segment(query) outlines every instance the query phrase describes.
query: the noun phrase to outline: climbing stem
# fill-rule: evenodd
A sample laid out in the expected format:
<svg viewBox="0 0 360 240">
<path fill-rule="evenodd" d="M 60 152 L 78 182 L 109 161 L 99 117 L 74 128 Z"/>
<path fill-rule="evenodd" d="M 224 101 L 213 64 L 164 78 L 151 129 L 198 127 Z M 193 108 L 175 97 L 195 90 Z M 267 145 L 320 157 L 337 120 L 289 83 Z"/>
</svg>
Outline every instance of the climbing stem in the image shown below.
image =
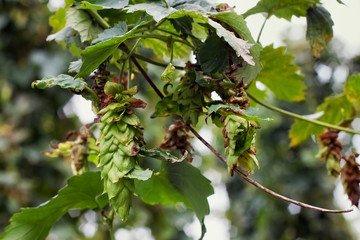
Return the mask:
<svg viewBox="0 0 360 240">
<path fill-rule="evenodd" d="M 359 134 L 360 136 L 360 132 L 355 131 L 355 130 L 339 126 L 327 123 L 313 119 L 308 118 L 295 113 L 289 112 L 285 110 L 278 108 L 269 104 L 263 102 L 257 99 L 249 93 L 247 91 L 247 95 L 255 102 L 269 109 L 280 113 L 294 118 L 297 119 L 301 120 L 317 125 L 324 127 L 338 130 L 353 134 Z"/>
</svg>

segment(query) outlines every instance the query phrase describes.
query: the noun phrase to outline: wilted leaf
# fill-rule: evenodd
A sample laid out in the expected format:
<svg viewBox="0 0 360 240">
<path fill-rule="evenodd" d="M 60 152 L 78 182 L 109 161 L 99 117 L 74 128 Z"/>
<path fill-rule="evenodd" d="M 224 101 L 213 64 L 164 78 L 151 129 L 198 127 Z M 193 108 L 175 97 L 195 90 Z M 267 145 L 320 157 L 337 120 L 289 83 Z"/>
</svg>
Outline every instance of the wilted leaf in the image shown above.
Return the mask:
<svg viewBox="0 0 360 240">
<path fill-rule="evenodd" d="M 322 113 L 321 117 L 317 118 L 317 120 L 328 123 L 337 125 L 346 120 L 352 119 L 354 116 L 354 107 L 347 99 L 344 95 L 338 95 L 340 96 L 326 98 L 323 104 L 317 107 L 316 113 Z M 305 121 L 296 119 L 290 130 L 289 136 L 291 140 L 290 146 L 294 147 L 298 145 L 312 135 L 316 135 L 320 134 L 324 132 L 325 128 Z"/>
<path fill-rule="evenodd" d="M 303 76 L 297 72 L 301 69 L 299 67 L 292 63 L 294 57 L 285 53 L 285 47 L 280 47 L 276 49 L 273 48 L 273 45 L 269 45 L 263 49 L 261 56 L 261 62 L 263 66 L 263 69 L 260 73 L 256 81 L 262 82 L 269 89 L 274 93 L 277 98 L 288 101 L 299 101 L 304 100 L 304 90 L 306 87 L 302 81 Z"/>
<path fill-rule="evenodd" d="M 50 88 L 56 86 L 58 86 L 65 89 L 69 89 L 77 91 L 80 91 L 84 89 L 87 84 L 85 82 L 78 78 L 74 78 L 71 76 L 65 74 L 61 74 L 55 77 L 53 76 L 47 76 L 40 80 L 35 80 L 32 84 L 33 89 L 35 87 L 41 89 Z"/>
<path fill-rule="evenodd" d="M 180 158 L 177 157 L 173 155 L 168 151 L 160 148 L 148 149 L 142 146 L 139 154 L 140 154 L 147 157 L 158 159 L 170 162 L 170 163 L 181 162 L 185 160 L 187 156 L 188 155 L 185 155 Z"/>
<path fill-rule="evenodd" d="M 79 176 L 71 177 L 68 181 L 68 185 L 59 191 L 58 195 L 39 207 L 33 208 L 23 208 L 20 213 L 15 214 L 11 219 L 11 224 L 6 228 L 4 233 L 1 235 L 0 239 L 23 240 L 41 240 L 45 239 L 55 222 L 61 217 L 70 209 L 93 209 L 98 207 L 97 196 L 103 192 L 103 184 L 100 178 L 100 172 L 87 172 Z"/>
<path fill-rule="evenodd" d="M 344 93 L 348 100 L 351 102 L 355 103 L 356 102 L 359 106 L 360 104 L 360 74 L 356 76 L 351 76 L 348 80 L 345 85 Z"/>
<path fill-rule="evenodd" d="M 250 46 L 246 43 L 248 42 L 240 38 L 236 37 L 234 33 L 225 29 L 222 25 L 210 19 L 208 21 L 210 25 L 216 29 L 216 32 L 219 37 L 223 37 L 226 42 L 235 50 L 237 56 L 239 57 L 241 56 L 244 60 L 244 61 L 253 66 L 255 65 L 255 63 L 252 56 L 250 56 L 250 50 L 249 52 Z M 217 49 L 213 49 L 213 51 L 220 51 Z"/>
<path fill-rule="evenodd" d="M 251 33 L 246 24 L 246 22 L 243 17 L 244 16 L 239 15 L 234 12 L 221 12 L 223 13 L 214 14 L 213 17 L 221 21 L 229 26 L 238 34 L 246 40 L 251 44 L 254 44 L 255 42 L 251 34 Z"/>
<path fill-rule="evenodd" d="M 319 58 L 321 52 L 325 47 L 327 43 L 333 36 L 333 32 L 332 27 L 334 24 L 331 18 L 330 14 L 324 7 L 320 6 L 309 7 L 306 17 L 307 19 L 307 28 L 306 39 L 310 42 L 312 53 L 315 57 Z"/>
<path fill-rule="evenodd" d="M 257 3 L 257 5 L 249 10 L 243 14 L 244 18 L 254 14 L 261 13 L 268 13 L 268 17 L 274 15 L 279 18 L 283 18 L 290 21 L 292 16 L 300 17 L 301 16 L 305 16 L 307 11 L 308 7 L 312 6 L 319 2 L 319 0 L 262 0 Z"/>
</svg>

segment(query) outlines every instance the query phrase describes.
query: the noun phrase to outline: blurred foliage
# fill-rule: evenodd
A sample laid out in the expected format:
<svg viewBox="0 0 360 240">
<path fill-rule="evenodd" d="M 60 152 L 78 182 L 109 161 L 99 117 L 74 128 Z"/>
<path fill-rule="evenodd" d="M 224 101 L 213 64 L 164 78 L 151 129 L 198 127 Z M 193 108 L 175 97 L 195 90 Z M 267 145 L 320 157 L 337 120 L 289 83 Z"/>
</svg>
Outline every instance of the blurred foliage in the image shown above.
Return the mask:
<svg viewBox="0 0 360 240">
<path fill-rule="evenodd" d="M 78 126 L 78 120 L 74 118 L 66 118 L 62 110 L 71 95 L 64 91 L 59 93 L 56 89 L 45 92 L 31 89 L 31 82 L 50 74 L 57 74 L 65 70 L 65 60 L 69 61 L 69 55 L 63 52 L 61 47 L 44 42 L 50 31 L 48 24 L 49 11 L 43 2 L 34 0 L 18 1 L 2 1 L 0 3 L 0 160 L 0 229 L 4 228 L 12 214 L 19 211 L 20 206 L 36 206 L 54 196 L 59 188 L 63 186 L 71 172 L 63 162 L 48 160 L 41 153 L 49 148 L 49 142 L 54 139 L 64 139 L 66 132 Z"/>
<path fill-rule="evenodd" d="M 49 144 L 53 139 L 64 140 L 67 132 L 80 126 L 79 121 L 75 118 L 67 118 L 62 109 L 71 95 L 65 91 L 59 91 L 55 88 L 45 91 L 31 89 L 31 82 L 47 75 L 57 75 L 67 70 L 64 62 L 69 62 L 70 56 L 53 43 L 46 43 L 45 39 L 50 32 L 48 25 L 49 12 L 43 1 L 29 0 L 0 0 L 0 172 L 0 232 L 8 223 L 9 218 L 23 206 L 37 206 L 56 194 L 71 174 L 70 165 L 58 159 L 46 159 L 41 153 L 49 149 Z M 292 215 L 288 209 L 289 204 L 264 193 L 245 183 L 238 177 L 229 177 L 224 166 L 219 164 L 213 156 L 203 156 L 202 161 L 195 152 L 194 164 L 203 163 L 202 170 L 219 169 L 226 181 L 226 185 L 231 204 L 227 216 L 231 223 L 231 239 L 355 239 L 342 215 L 324 214 L 310 210 L 302 210 L 297 214 Z M 326 168 L 322 162 L 314 157 L 318 149 L 317 144 L 310 139 L 295 148 L 289 149 L 288 131 L 294 120 L 274 115 L 274 121 L 263 124 L 257 136 L 258 158 L 262 167 L 253 174 L 255 179 L 276 191 L 298 200 L 328 208 L 336 208 L 332 200 L 334 181 L 326 172 Z M 332 75 L 326 82 L 320 79 L 315 70 L 325 64 L 333 71 L 340 67 L 349 66 L 348 75 L 360 72 L 360 56 L 351 60 L 343 59 L 335 54 L 340 49 L 328 48 L 317 61 L 311 57 L 308 45 L 302 42 L 287 42 L 289 52 L 295 55 L 296 64 L 301 67 L 307 89 L 306 96 L 306 104 L 275 102 L 278 106 L 303 114 L 314 112 L 316 106 L 322 103 L 325 97 L 342 88 Z M 134 197 L 134 206 L 125 228 L 149 227 L 155 239 L 188 239 L 183 229 L 185 225 L 193 220 L 193 214 L 181 204 L 172 206 L 148 205 Z M 57 223 L 51 233 L 66 239 L 86 239 L 86 235 L 93 239 L 110 239 L 104 225 L 100 224 L 103 219 L 100 212 L 84 211 L 73 211 Z M 150 145 L 157 146 L 165 135 L 161 128 L 170 125 L 170 119 L 152 119 L 140 112 L 145 130 L 145 139 Z M 224 143 L 220 130 L 214 131 L 216 149 L 222 149 Z M 156 98 L 150 94 L 145 97 L 149 109 L 155 109 Z M 141 92 L 152 92 L 143 82 L 140 76 L 136 76 Z M 160 68 L 149 68 L 150 76 L 160 75 L 162 71 Z M 125 227 L 119 219 L 115 219 L 114 230 Z M 143 161 L 142 166 L 152 165 L 160 169 L 160 163 Z M 93 237 L 86 227 L 90 225 L 95 232 Z M 162 123 L 155 126 L 154 121 Z"/>
</svg>

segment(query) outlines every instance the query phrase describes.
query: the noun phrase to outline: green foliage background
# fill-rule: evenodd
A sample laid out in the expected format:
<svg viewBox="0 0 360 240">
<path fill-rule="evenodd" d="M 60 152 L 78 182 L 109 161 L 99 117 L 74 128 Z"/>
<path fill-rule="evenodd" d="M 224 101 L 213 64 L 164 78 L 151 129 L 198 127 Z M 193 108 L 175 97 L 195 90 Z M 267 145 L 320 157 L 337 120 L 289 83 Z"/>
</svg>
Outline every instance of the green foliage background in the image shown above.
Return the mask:
<svg viewBox="0 0 360 240">
<path fill-rule="evenodd" d="M 71 173 L 69 164 L 59 159 L 47 159 L 40 153 L 49 149 L 49 143 L 53 140 L 64 140 L 67 132 L 80 126 L 79 121 L 75 118 L 67 118 L 61 109 L 70 98 L 71 94 L 54 88 L 46 91 L 31 89 L 31 82 L 47 75 L 55 76 L 66 71 L 66 64 L 71 58 L 61 47 L 52 42 L 45 42 L 46 37 L 50 32 L 48 25 L 49 12 L 43 2 L 34 0 L 16 1 L 2 0 L 0 4 L 0 131 L 0 234 L 9 223 L 10 217 L 22 207 L 35 207 L 53 197 L 64 186 Z M 303 209 L 299 214 L 291 215 L 287 209 L 288 204 L 265 194 L 244 182 L 238 177 L 229 177 L 225 166 L 221 165 L 215 157 L 209 155 L 202 157 L 201 171 L 215 168 L 222 174 L 230 200 L 230 207 L 225 216 L 231 221 L 231 239 L 238 239 L 355 239 L 347 223 L 341 215 L 331 215 Z M 261 161 L 261 168 L 253 175 L 255 179 L 274 190 L 301 201 L 329 208 L 335 208 L 332 195 L 334 180 L 326 172 L 324 164 L 314 157 L 318 147 L 311 139 L 296 148 L 289 149 L 288 131 L 294 120 L 274 114 L 274 121 L 264 124 L 257 136 L 258 157 Z M 357 74 L 360 69 L 359 61 L 339 58 L 331 47 L 316 61 L 312 59 L 309 48 L 301 48 L 302 44 L 289 42 L 288 51 L 295 55 L 296 64 L 301 67 L 307 89 L 306 101 L 308 105 L 271 100 L 280 107 L 304 114 L 315 111 L 315 107 L 321 104 L 325 96 L 333 93 L 334 79 L 324 84 L 317 80 L 314 68 L 322 63 L 335 68 L 346 60 L 351 67 L 350 74 Z M 188 239 L 183 230 L 184 225 L 193 220 L 193 213 L 180 204 L 165 206 L 145 204 L 135 197 L 132 213 L 126 226 L 117 218 L 114 224 L 114 231 L 121 228 L 133 228 L 143 226 L 150 228 L 155 239 Z M 86 211 L 76 211 L 77 218 L 66 214 L 50 232 L 64 239 L 87 239 L 79 227 L 86 222 Z M 155 146 L 160 143 L 164 135 L 161 129 L 171 123 L 163 119 L 150 120 L 148 116 L 141 116 L 145 129 L 150 129 L 145 138 Z M 108 232 L 101 223 L 104 219 L 98 211 L 95 218 L 99 228 L 91 239 L 109 239 Z M 222 149 L 223 143 L 221 132 L 214 130 L 216 149 Z M 151 108 L 155 108 L 155 96 L 153 92 L 146 100 Z M 151 92 L 143 82 L 137 75 L 140 89 L 145 92 Z M 158 76 L 162 71 L 155 68 L 149 70 L 151 75 Z M 270 112 L 264 111 L 259 115 L 268 116 Z M 161 122 L 160 127 L 153 127 L 155 122 Z M 285 18 L 289 18 L 279 12 L 274 12 Z M 261 4 L 254 11 L 261 11 Z M 195 162 L 201 157 L 196 155 Z"/>
</svg>

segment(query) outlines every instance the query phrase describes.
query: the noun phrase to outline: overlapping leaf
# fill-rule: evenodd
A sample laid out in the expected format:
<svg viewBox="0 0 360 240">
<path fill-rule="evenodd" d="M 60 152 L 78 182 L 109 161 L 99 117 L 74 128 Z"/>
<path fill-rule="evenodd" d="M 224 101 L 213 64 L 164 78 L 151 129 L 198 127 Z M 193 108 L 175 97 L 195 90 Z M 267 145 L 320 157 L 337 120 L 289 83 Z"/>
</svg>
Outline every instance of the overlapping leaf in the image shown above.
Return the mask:
<svg viewBox="0 0 360 240">
<path fill-rule="evenodd" d="M 316 113 L 323 113 L 317 120 L 328 123 L 337 125 L 341 123 L 346 120 L 352 119 L 354 116 L 354 108 L 351 102 L 349 102 L 345 95 L 338 95 L 340 96 L 326 98 L 323 104 L 322 104 L 317 108 Z M 320 134 L 324 132 L 325 128 L 302 120 L 296 119 L 290 130 L 289 136 L 291 140 L 290 146 L 296 146 L 308 138 L 312 135 L 316 135 Z"/>
<path fill-rule="evenodd" d="M 269 45 L 263 49 L 261 56 L 261 62 L 263 66 L 263 69 L 256 80 L 263 83 L 269 89 L 280 99 L 290 101 L 300 101 L 304 99 L 304 91 L 306 87 L 302 81 L 302 75 L 298 73 L 300 69 L 299 67 L 292 63 L 294 57 L 285 53 L 285 48 L 281 47 L 276 49 L 273 48 L 273 45 Z"/>
<path fill-rule="evenodd" d="M 305 16 L 307 11 L 308 7 L 312 6 L 319 2 L 319 0 L 260 0 L 256 6 L 250 9 L 242 15 L 246 18 L 251 15 L 259 13 L 267 13 L 269 18 L 272 14 L 279 18 L 283 18 L 289 21 L 291 20 L 292 16 L 300 17 L 301 16 Z"/>
<path fill-rule="evenodd" d="M 82 43 L 83 42 L 96 38 L 97 36 L 102 30 L 96 23 L 94 25 L 94 23 L 90 17 L 84 10 L 80 10 L 75 8 L 68 8 L 66 12 L 66 26 L 73 28 L 75 31 L 79 32 Z"/>
<path fill-rule="evenodd" d="M 239 57 L 241 56 L 244 60 L 244 61 L 253 66 L 255 65 L 255 63 L 252 59 L 252 56 L 250 56 L 250 50 L 249 52 L 250 47 L 245 40 L 242 39 L 237 37 L 233 32 L 227 30 L 220 24 L 210 19 L 209 18 L 208 22 L 211 26 L 215 28 L 218 36 L 224 38 L 224 39 L 235 51 L 237 56 Z"/>
<path fill-rule="evenodd" d="M 333 31 L 332 27 L 334 24 L 331 18 L 330 14 L 324 7 L 320 6 L 309 7 L 306 17 L 307 19 L 307 27 L 306 38 L 310 43 L 312 52 L 315 57 L 319 58 L 321 52 L 325 47 L 327 43 L 333 36 Z"/>
<path fill-rule="evenodd" d="M 23 240 L 41 240 L 45 239 L 55 222 L 61 217 L 70 209 L 93 209 L 99 207 L 99 204 L 96 198 L 103 192 L 103 186 L 99 172 L 87 172 L 79 176 L 75 176 L 69 179 L 67 186 L 60 190 L 57 196 L 46 203 L 36 208 L 23 208 L 20 213 L 15 214 L 11 219 L 11 224 L 6 228 L 4 233 L 1 235 L 0 239 Z"/>
</svg>

